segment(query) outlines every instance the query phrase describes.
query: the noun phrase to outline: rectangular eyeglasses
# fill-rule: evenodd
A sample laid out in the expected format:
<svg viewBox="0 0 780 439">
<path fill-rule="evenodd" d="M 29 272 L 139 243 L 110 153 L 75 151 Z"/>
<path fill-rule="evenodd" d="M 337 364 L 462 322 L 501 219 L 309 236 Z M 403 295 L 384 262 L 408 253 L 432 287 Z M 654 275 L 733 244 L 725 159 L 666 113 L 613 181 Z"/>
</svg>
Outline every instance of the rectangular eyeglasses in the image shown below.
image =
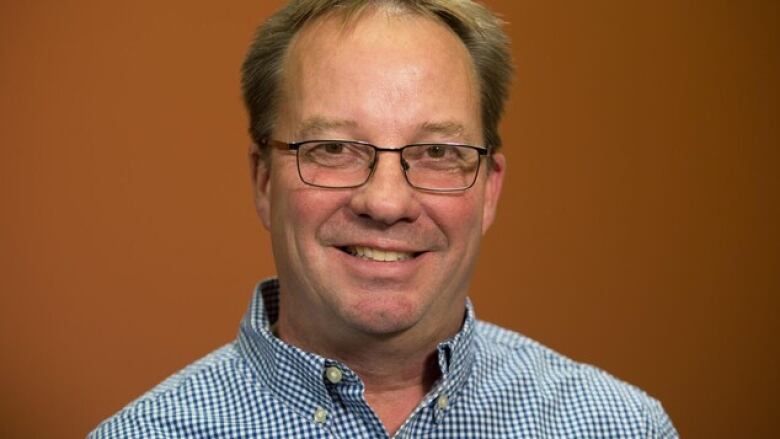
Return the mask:
<svg viewBox="0 0 780 439">
<path fill-rule="evenodd" d="M 363 185 L 370 179 L 378 159 L 378 152 L 390 152 L 399 153 L 400 163 L 407 181 L 414 188 L 435 192 L 452 192 L 465 191 L 474 185 L 478 175 L 482 157 L 489 154 L 488 148 L 462 144 L 440 143 L 430 143 L 412 144 L 397 148 L 383 148 L 362 141 L 344 140 L 309 140 L 289 143 L 275 140 L 266 140 L 264 145 L 296 152 L 298 173 L 302 181 L 308 185 L 326 188 L 355 188 Z"/>
</svg>

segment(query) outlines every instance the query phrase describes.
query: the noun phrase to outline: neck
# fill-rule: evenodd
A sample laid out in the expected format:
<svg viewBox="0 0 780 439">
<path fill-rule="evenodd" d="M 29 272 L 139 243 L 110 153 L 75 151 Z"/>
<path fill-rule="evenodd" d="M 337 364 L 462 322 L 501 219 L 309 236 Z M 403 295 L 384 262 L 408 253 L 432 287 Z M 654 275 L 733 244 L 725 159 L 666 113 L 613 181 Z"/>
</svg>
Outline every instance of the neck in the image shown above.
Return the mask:
<svg viewBox="0 0 780 439">
<path fill-rule="evenodd" d="M 454 334 L 450 334 L 436 339 L 421 340 L 411 334 L 381 335 L 364 334 L 348 336 L 342 336 L 335 332 L 334 337 L 322 336 L 327 331 L 298 331 L 296 327 L 280 315 L 280 319 L 274 326 L 276 335 L 286 342 L 313 353 L 342 362 L 350 367 L 363 381 L 367 394 L 417 388 L 421 390 L 423 395 L 428 392 L 439 375 L 436 346 L 438 342 Z"/>
<path fill-rule="evenodd" d="M 361 378 L 365 387 L 364 395 L 366 402 L 378 416 L 389 435 L 395 434 L 431 389 L 440 375 L 437 359 L 436 347 L 432 346 L 424 350 L 402 349 L 402 343 L 393 343 L 386 340 L 350 347 L 341 346 L 330 349 L 315 349 L 305 341 L 292 336 L 293 332 L 287 332 L 283 324 L 277 326 L 277 335 L 286 342 L 344 363 Z"/>
<path fill-rule="evenodd" d="M 317 313 L 303 313 L 298 310 L 312 308 L 308 303 L 299 303 L 297 296 L 281 293 L 278 318 L 274 325 L 280 338 L 286 342 L 307 351 L 342 362 L 359 375 L 365 385 L 367 393 L 405 387 L 421 387 L 426 393 L 438 377 L 436 354 L 438 344 L 456 334 L 463 324 L 465 298 L 457 298 L 448 303 L 436 305 L 443 310 L 433 318 L 423 318 L 407 328 L 393 332 L 374 332 L 347 323 L 339 315 L 325 311 Z M 452 305 L 460 302 L 460 306 Z"/>
<path fill-rule="evenodd" d="M 448 327 L 432 331 L 418 327 L 392 334 L 372 334 L 341 329 L 331 325 L 322 329 L 315 323 L 316 319 L 301 320 L 295 319 L 302 314 L 284 313 L 285 305 L 280 303 L 280 314 L 275 326 L 277 336 L 288 343 L 310 352 L 342 362 L 358 375 L 364 383 L 366 401 L 383 423 L 389 434 L 395 433 L 433 386 L 440 375 L 437 350 L 438 343 L 456 334 L 462 324 L 462 310 L 458 320 L 453 320 Z"/>
</svg>

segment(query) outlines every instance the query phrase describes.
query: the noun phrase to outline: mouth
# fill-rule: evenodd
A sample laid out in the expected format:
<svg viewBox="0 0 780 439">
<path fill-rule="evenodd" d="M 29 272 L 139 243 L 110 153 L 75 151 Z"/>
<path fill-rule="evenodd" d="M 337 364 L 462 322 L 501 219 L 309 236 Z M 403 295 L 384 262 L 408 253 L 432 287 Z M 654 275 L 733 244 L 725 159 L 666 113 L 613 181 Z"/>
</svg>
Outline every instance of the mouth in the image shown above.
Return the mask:
<svg viewBox="0 0 780 439">
<path fill-rule="evenodd" d="M 362 246 L 346 246 L 342 247 L 339 247 L 340 250 L 354 257 L 357 257 L 368 261 L 385 262 L 398 262 L 412 259 L 423 253 L 421 252 L 408 252 L 384 250 Z"/>
</svg>

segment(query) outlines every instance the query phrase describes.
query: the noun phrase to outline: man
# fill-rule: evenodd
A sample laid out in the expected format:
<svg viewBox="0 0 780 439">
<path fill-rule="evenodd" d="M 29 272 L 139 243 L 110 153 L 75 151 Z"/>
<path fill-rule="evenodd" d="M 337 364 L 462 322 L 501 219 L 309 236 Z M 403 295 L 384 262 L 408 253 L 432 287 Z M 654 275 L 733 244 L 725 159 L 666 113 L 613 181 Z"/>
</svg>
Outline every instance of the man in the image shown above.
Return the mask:
<svg viewBox="0 0 780 439">
<path fill-rule="evenodd" d="M 506 39 L 494 17 L 482 7 L 466 0 L 398 0 L 392 1 L 304 0 L 293 2 L 262 26 L 244 64 L 244 90 L 254 144 L 250 156 L 257 212 L 270 233 L 279 278 L 261 283 L 240 330 L 238 340 L 184 369 L 98 427 L 91 437 L 341 437 L 513 438 L 518 437 L 673 437 L 677 434 L 659 404 L 641 391 L 591 367 L 577 364 L 515 333 L 476 320 L 467 295 L 480 241 L 494 219 L 505 167 L 497 130 L 511 70 Z"/>
</svg>

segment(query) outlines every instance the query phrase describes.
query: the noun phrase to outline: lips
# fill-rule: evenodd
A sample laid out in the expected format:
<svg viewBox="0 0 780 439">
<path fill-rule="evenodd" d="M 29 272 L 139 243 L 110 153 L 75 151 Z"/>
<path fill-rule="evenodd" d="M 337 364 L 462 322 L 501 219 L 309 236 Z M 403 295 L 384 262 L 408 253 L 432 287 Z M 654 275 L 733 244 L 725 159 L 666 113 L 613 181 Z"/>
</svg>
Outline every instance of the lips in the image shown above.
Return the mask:
<svg viewBox="0 0 780 439">
<path fill-rule="evenodd" d="M 411 259 L 418 255 L 419 253 L 385 250 L 363 246 L 346 246 L 340 248 L 350 255 L 367 260 L 381 262 L 398 262 Z"/>
</svg>

